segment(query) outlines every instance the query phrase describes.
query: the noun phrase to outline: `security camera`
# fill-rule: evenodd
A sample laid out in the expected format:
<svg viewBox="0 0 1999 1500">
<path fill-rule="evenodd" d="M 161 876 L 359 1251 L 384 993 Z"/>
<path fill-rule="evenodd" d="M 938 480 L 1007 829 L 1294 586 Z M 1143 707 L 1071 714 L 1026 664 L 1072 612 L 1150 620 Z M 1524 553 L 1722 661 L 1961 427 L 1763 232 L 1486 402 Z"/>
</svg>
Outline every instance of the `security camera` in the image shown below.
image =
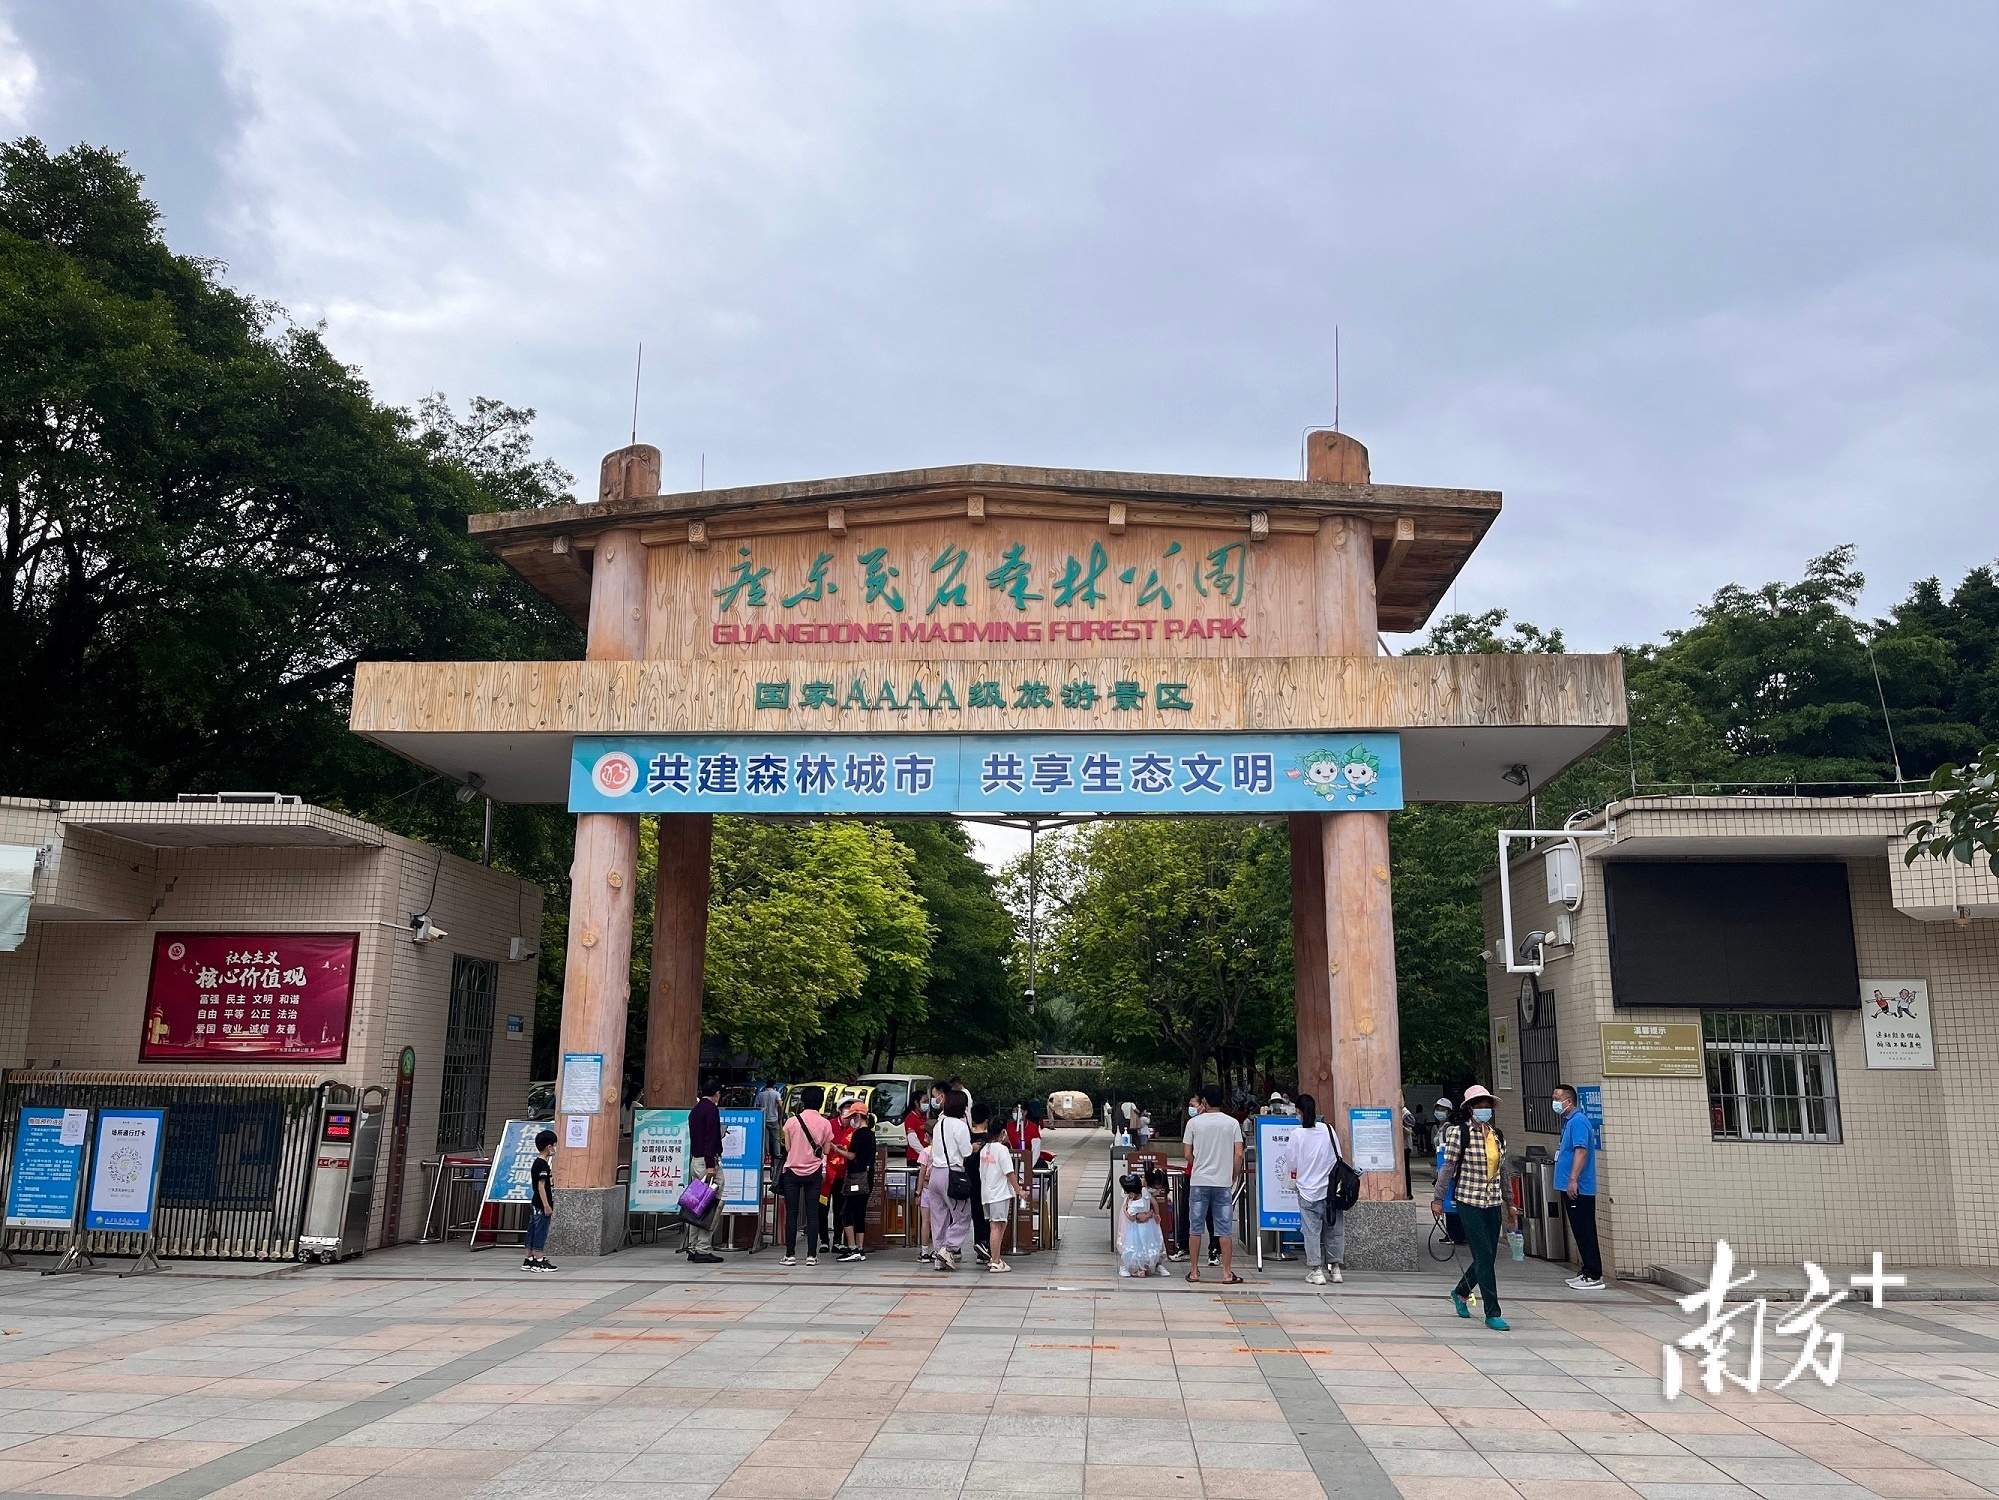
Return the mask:
<svg viewBox="0 0 1999 1500">
<path fill-rule="evenodd" d="M 1491 947 L 1487 947 L 1481 950 L 1480 957 L 1482 961 L 1489 964 L 1494 961 L 1495 957 L 1494 951 Z"/>
<path fill-rule="evenodd" d="M 482 792 L 486 781 L 479 773 L 470 773 L 455 793 L 455 800 L 461 804 L 469 803 Z"/>
<path fill-rule="evenodd" d="M 434 924 L 427 912 L 413 915 L 410 920 L 412 942 L 418 944 L 436 942 L 448 938 L 448 933 Z"/>
<path fill-rule="evenodd" d="M 1517 961 L 1524 963 L 1536 960 L 1549 935 L 1540 929 L 1529 932 L 1517 945 L 1516 956 Z"/>
</svg>

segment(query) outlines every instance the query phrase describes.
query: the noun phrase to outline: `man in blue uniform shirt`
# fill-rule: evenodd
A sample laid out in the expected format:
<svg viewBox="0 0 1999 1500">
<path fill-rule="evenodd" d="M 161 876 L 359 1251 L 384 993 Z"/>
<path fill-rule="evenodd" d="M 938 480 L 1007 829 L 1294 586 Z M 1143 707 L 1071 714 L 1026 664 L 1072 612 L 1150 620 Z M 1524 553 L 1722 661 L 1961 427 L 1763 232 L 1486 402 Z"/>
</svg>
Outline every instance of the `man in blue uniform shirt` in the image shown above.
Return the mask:
<svg viewBox="0 0 1999 1500">
<path fill-rule="evenodd" d="M 1562 1193 L 1571 1231 L 1575 1238 L 1581 1262 L 1581 1272 L 1566 1284 L 1578 1290 L 1601 1290 L 1604 1284 L 1596 1222 L 1596 1144 L 1593 1124 L 1579 1108 L 1577 1091 L 1568 1084 L 1557 1084 L 1553 1091 L 1552 1107 L 1564 1124 L 1556 1158 L 1555 1184 Z"/>
</svg>

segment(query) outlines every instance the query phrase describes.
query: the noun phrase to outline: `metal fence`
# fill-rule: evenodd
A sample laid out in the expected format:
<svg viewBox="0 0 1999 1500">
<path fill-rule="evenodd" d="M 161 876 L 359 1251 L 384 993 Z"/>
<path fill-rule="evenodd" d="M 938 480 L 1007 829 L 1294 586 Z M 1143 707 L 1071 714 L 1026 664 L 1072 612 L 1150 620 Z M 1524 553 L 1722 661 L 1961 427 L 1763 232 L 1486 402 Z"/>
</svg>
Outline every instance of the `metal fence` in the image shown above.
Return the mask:
<svg viewBox="0 0 1999 1500">
<path fill-rule="evenodd" d="M 211 1075 L 37 1071 L 9 1073 L 0 1100 L 0 1162 L 11 1163 L 22 1108 L 163 1108 L 165 1124 L 156 1226 L 160 1256 L 199 1259 L 289 1260 L 295 1258 L 313 1172 L 320 1079 L 304 1073 L 254 1075 L 219 1083 Z M 3 1241 L 7 1250 L 57 1253 L 68 1244 L 68 1232 L 9 1228 Z M 87 1252 L 115 1256 L 139 1254 L 142 1235 L 91 1231 L 83 1236 Z"/>
</svg>

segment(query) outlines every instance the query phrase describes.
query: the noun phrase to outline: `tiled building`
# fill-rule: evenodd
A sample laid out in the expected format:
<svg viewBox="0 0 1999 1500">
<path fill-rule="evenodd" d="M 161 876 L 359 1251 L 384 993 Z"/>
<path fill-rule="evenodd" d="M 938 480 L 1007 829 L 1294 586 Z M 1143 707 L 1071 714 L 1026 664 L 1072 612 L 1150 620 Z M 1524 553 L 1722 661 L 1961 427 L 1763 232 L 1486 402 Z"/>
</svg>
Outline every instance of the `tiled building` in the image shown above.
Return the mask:
<svg viewBox="0 0 1999 1500">
<path fill-rule="evenodd" d="M 398 1239 L 416 1238 L 423 1220 L 423 1160 L 496 1143 L 504 1120 L 522 1116 L 528 1090 L 542 894 L 534 885 L 344 815 L 288 799 L 162 803 L 69 802 L 0 798 L 0 847 L 32 852 L 33 888 L 25 939 L 0 955 L 0 1063 L 13 1077 L 112 1073 L 230 1084 L 301 1077 L 393 1091 L 403 1049 L 414 1049 L 415 1067 L 401 1177 Z M 169 956 L 192 963 L 203 952 L 285 955 L 310 933 L 339 956 L 338 981 L 312 1019 L 312 1047 L 288 1047 L 278 1032 L 298 1031 L 298 1003 L 188 1009 L 229 995 L 203 995 L 187 974 L 177 1012 Z M 389 1173 L 379 1173 L 368 1245 L 382 1241 Z M 422 913 L 442 938 L 413 942 L 412 918 Z"/>
<path fill-rule="evenodd" d="M 1935 808 L 1933 796 L 1914 794 L 1863 798 L 1735 797 L 1632 798 L 1579 825 L 1615 835 L 1542 842 L 1510 861 L 1515 954 L 1544 932 L 1539 977 L 1505 972 L 1498 874 L 1487 879 L 1485 909 L 1494 1079 L 1510 1151 L 1558 1142 L 1547 1091 L 1558 1081 L 1601 1090 L 1602 1143 L 1598 1205 L 1607 1268 L 1642 1277 L 1654 1264 L 1707 1264 L 1720 1237 L 1751 1263 L 1863 1263 L 1874 1249 L 1899 1266 L 1999 1264 L 1999 1158 L 1987 1120 L 1999 1098 L 1999 881 L 1979 867 L 1904 858 L 1906 826 Z M 1560 891 L 1564 865 L 1576 875 L 1569 894 Z"/>
</svg>

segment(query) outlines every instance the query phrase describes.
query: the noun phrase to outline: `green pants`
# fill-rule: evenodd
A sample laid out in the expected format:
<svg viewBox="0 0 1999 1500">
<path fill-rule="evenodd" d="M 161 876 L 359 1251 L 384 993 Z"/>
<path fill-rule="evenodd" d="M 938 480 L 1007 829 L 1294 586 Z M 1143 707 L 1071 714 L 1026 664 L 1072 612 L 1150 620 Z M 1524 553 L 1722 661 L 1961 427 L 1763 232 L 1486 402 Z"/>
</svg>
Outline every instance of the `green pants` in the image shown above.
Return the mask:
<svg viewBox="0 0 1999 1500">
<path fill-rule="evenodd" d="M 1495 1264 L 1502 1223 L 1503 1210 L 1499 1207 L 1483 1208 L 1467 1207 L 1460 1203 L 1458 1210 L 1473 1262 L 1461 1278 L 1455 1290 L 1460 1298 L 1468 1296 L 1475 1282 L 1481 1294 L 1484 1317 L 1502 1316 L 1496 1283 Z"/>
</svg>

